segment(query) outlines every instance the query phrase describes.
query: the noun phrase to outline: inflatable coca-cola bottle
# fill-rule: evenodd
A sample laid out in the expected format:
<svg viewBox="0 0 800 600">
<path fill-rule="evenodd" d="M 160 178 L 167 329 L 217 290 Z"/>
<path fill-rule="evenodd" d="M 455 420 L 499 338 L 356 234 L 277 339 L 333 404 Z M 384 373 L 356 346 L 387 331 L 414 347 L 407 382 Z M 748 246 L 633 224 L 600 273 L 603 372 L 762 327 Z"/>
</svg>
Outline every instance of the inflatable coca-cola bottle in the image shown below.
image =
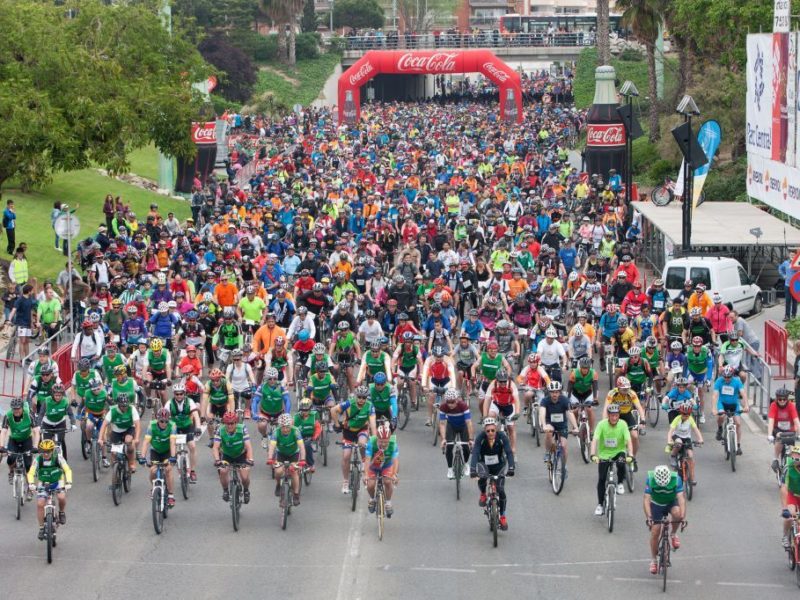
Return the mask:
<svg viewBox="0 0 800 600">
<path fill-rule="evenodd" d="M 601 66 L 596 69 L 596 85 L 594 101 L 587 118 L 587 142 L 585 151 L 586 169 L 588 173 L 601 175 L 604 181 L 608 182 L 608 173 L 610 169 L 614 169 L 624 177 L 625 167 L 626 136 L 623 123 L 617 112 L 618 105 L 615 87 L 615 69 L 611 66 Z"/>
<path fill-rule="evenodd" d="M 513 89 L 506 89 L 504 104 L 504 118 L 506 122 L 511 123 L 516 122 L 518 117 L 517 110 L 517 105 Z"/>
</svg>

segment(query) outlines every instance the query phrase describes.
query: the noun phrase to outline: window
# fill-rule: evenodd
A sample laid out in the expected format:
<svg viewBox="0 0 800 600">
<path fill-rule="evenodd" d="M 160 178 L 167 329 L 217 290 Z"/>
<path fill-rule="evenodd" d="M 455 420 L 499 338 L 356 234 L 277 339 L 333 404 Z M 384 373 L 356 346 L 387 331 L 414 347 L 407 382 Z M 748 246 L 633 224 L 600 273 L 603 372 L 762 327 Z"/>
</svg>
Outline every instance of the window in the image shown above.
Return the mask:
<svg viewBox="0 0 800 600">
<path fill-rule="evenodd" d="M 738 266 L 738 270 L 740 282 L 742 286 L 747 286 L 751 285 L 751 282 L 749 277 L 745 271 L 741 266 Z"/>
<path fill-rule="evenodd" d="M 686 278 L 686 270 L 682 267 L 671 267 L 667 273 L 665 285 L 667 289 L 675 289 L 679 290 L 683 288 L 683 284 Z"/>
<path fill-rule="evenodd" d="M 700 283 L 704 283 L 707 289 L 711 289 L 710 278 L 710 273 L 708 268 L 704 267 L 692 267 L 690 271 L 690 278 L 695 286 Z"/>
</svg>

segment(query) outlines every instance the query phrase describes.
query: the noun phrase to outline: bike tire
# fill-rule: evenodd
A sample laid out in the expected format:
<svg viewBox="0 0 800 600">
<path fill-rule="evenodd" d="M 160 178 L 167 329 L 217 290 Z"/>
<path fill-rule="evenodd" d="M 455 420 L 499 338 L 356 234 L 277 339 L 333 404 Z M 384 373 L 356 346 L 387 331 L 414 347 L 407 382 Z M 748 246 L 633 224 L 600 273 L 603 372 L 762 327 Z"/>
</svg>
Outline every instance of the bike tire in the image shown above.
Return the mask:
<svg viewBox="0 0 800 600">
<path fill-rule="evenodd" d="M 490 522 L 490 529 L 492 533 L 493 537 L 493 547 L 497 547 L 498 543 L 499 517 L 499 508 L 496 499 L 492 499 L 490 506 L 490 514 L 489 518 Z"/>
<path fill-rule="evenodd" d="M 436 447 L 438 440 L 439 432 L 437 408 L 436 410 L 434 406 L 434 413 L 431 419 L 431 427 L 433 430 L 433 439 L 432 446 Z"/>
<path fill-rule="evenodd" d="M 453 459 L 453 467 L 456 485 L 456 497 L 457 501 L 460 500 L 460 495 L 461 479 L 463 472 L 463 466 L 462 459 L 460 453 L 460 449 L 456 449 Z"/>
<path fill-rule="evenodd" d="M 669 535 L 667 534 L 663 539 L 659 556 L 660 557 L 663 580 L 662 591 L 666 593 L 668 571 L 670 559 L 669 558 Z M 662 525 L 662 527 L 668 527 L 668 525 Z"/>
<path fill-rule="evenodd" d="M 303 472 L 303 480 L 306 486 L 309 486 L 311 482 L 313 474 L 307 467 Z"/>
<path fill-rule="evenodd" d="M 122 473 L 122 468 L 117 461 L 115 465 L 114 473 L 112 477 L 112 483 L 111 487 L 112 493 L 112 499 L 115 505 L 119 505 L 121 500 L 122 492 L 122 480 L 124 477 Z"/>
<path fill-rule="evenodd" d="M 21 476 L 15 475 L 14 484 L 16 510 L 16 520 L 20 520 L 21 516 L 21 512 L 24 501 L 24 489 L 22 485 L 22 481 Z"/>
<path fill-rule="evenodd" d="M 616 498 L 616 489 L 612 486 L 608 486 L 606 494 L 607 494 L 606 511 L 607 521 L 607 525 L 609 533 L 613 533 L 614 525 L 615 502 Z M 612 464 L 611 468 L 615 468 Z"/>
<path fill-rule="evenodd" d="M 232 520 L 234 531 L 238 531 L 240 523 L 239 502 L 239 487 L 237 483 L 231 482 L 229 485 L 229 490 L 230 500 L 229 500 L 232 516 Z"/>
<path fill-rule="evenodd" d="M 661 207 L 666 206 L 672 201 L 672 197 L 668 190 L 664 185 L 659 187 L 655 188 L 651 194 L 651 200 L 654 205 Z"/>
<path fill-rule="evenodd" d="M 382 541 L 384 532 L 385 510 L 385 502 L 383 490 L 379 490 L 376 500 L 376 509 L 378 525 L 378 537 L 379 541 Z"/>
<path fill-rule="evenodd" d="M 535 438 L 537 448 L 541 446 L 539 421 L 538 408 L 531 408 L 535 411 L 533 421 L 533 434 Z"/>
<path fill-rule="evenodd" d="M 91 443 L 92 476 L 93 482 L 97 482 L 99 478 L 100 451 L 96 440 L 93 439 Z"/>
<path fill-rule="evenodd" d="M 656 427 L 659 419 L 660 413 L 660 408 L 658 404 L 658 400 L 655 394 L 653 392 L 648 399 L 648 414 L 650 426 L 654 428 Z"/>
<path fill-rule="evenodd" d="M 626 486 L 629 492 L 632 493 L 635 491 L 635 483 L 634 474 L 633 463 L 626 463 Z"/>
<path fill-rule="evenodd" d="M 53 549 L 55 546 L 55 536 L 53 514 L 51 512 L 46 515 L 45 520 L 46 555 L 48 564 L 52 563 Z"/>
<path fill-rule="evenodd" d="M 590 453 L 590 444 L 589 437 L 588 424 L 582 424 L 581 428 L 579 432 L 579 438 L 580 450 L 581 456 L 585 464 L 589 463 L 591 458 Z"/>
<path fill-rule="evenodd" d="M 401 414 L 402 416 L 400 422 L 398 423 L 398 427 L 400 430 L 404 430 L 409 420 L 410 414 L 410 399 L 407 391 L 404 391 L 401 396 L 400 400 Z"/>
<path fill-rule="evenodd" d="M 281 492 L 282 505 L 281 509 L 281 530 L 286 530 L 288 523 L 288 517 L 290 512 L 291 502 L 290 486 L 289 486 L 288 482 L 284 481 Z"/>
<path fill-rule="evenodd" d="M 123 467 L 123 473 L 124 473 L 122 481 L 123 488 L 125 493 L 129 493 L 131 485 L 131 472 L 128 468 Z"/>
<path fill-rule="evenodd" d="M 181 490 L 184 500 L 188 500 L 189 496 L 189 478 L 187 466 L 185 457 L 181 457 L 181 463 L 179 467 Z"/>
<path fill-rule="evenodd" d="M 358 486 L 360 482 L 360 479 L 358 471 L 352 464 L 351 466 L 350 479 L 351 507 L 351 511 L 355 512 L 357 505 Z M 358 452 L 357 448 L 351 450 Z"/>
<path fill-rule="evenodd" d="M 796 551 L 797 553 L 797 549 L 795 546 L 795 542 L 793 541 L 789 548 L 786 549 L 787 559 L 787 565 L 790 571 L 794 571 L 797 565 L 795 555 Z"/>
<path fill-rule="evenodd" d="M 151 501 L 151 508 L 154 527 L 156 534 L 160 535 L 163 530 L 163 512 L 161 508 L 161 504 L 163 501 L 162 495 L 163 493 L 161 487 L 157 486 L 153 489 Z"/>
<path fill-rule="evenodd" d="M 323 431 L 321 435 L 320 442 L 321 453 L 322 455 L 323 466 L 327 466 L 328 462 L 328 448 L 329 442 L 328 438 L 327 425 L 323 424 Z"/>
<path fill-rule="evenodd" d="M 555 495 L 559 495 L 563 488 L 565 467 L 563 461 L 563 457 L 562 453 L 557 451 L 554 455 L 553 460 L 551 484 L 552 482 L 552 489 Z"/>
<path fill-rule="evenodd" d="M 737 449 L 736 440 L 736 435 L 734 431 L 733 431 L 728 434 L 728 445 L 730 449 L 729 455 L 730 457 L 730 463 L 732 472 L 736 472 L 736 447 Z"/>
<path fill-rule="evenodd" d="M 88 460 L 90 455 L 91 445 L 90 441 L 85 439 L 85 434 L 82 429 L 81 436 L 81 453 L 84 460 Z"/>
</svg>

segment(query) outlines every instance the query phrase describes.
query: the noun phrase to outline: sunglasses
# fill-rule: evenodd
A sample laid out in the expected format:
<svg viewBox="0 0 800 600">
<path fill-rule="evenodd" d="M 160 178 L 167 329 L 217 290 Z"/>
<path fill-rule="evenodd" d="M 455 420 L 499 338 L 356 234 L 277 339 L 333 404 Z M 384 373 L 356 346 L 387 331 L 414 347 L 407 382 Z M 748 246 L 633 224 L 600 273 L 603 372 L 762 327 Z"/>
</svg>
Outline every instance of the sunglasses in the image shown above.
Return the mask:
<svg viewBox="0 0 800 600">
<path fill-rule="evenodd" d="M 495 433 L 496 431 L 497 430 L 493 428 L 491 429 L 486 429 L 485 432 L 488 433 Z"/>
</svg>

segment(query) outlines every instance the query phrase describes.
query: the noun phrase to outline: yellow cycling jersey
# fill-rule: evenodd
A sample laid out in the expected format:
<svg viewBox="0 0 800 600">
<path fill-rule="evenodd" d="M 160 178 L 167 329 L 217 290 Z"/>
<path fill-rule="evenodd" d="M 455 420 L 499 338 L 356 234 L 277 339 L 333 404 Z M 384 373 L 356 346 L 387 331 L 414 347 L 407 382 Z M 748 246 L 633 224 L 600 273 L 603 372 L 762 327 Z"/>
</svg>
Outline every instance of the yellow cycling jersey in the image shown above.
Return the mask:
<svg viewBox="0 0 800 600">
<path fill-rule="evenodd" d="M 636 404 L 639 400 L 635 391 L 631 389 L 626 394 L 617 388 L 613 388 L 608 394 L 607 399 L 607 404 L 617 404 L 620 408 L 620 414 L 627 414 L 631 412 Z"/>
</svg>

